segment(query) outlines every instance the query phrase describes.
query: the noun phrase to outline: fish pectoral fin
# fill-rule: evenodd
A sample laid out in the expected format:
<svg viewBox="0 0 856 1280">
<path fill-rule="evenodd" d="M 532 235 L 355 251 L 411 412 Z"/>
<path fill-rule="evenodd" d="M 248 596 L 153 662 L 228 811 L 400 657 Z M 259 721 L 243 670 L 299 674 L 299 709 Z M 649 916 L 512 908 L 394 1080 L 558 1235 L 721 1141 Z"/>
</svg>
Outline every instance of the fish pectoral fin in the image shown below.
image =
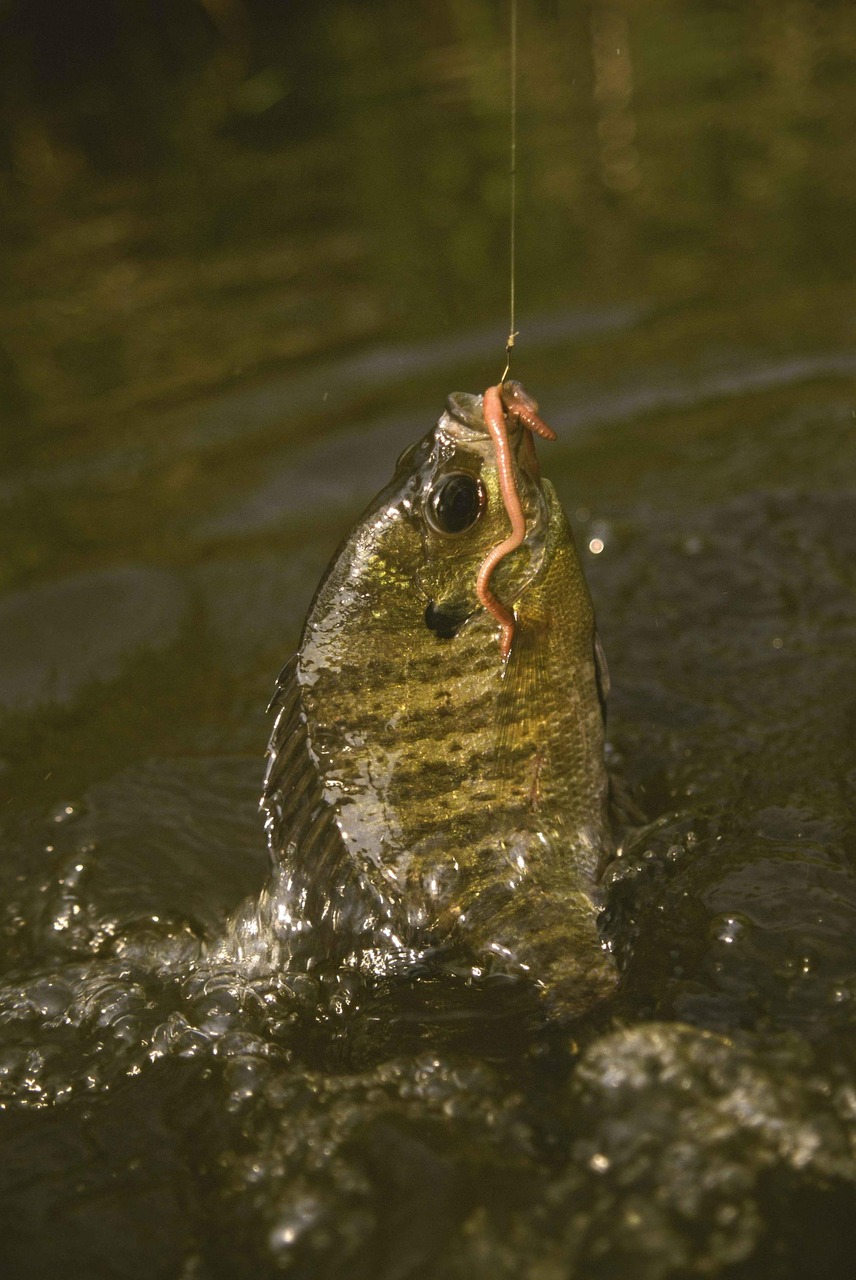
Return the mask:
<svg viewBox="0 0 856 1280">
<path fill-rule="evenodd" d="M 594 658 L 597 689 L 604 724 L 606 724 L 607 714 L 607 700 L 611 687 L 611 681 L 606 657 L 597 630 L 594 634 Z"/>
</svg>

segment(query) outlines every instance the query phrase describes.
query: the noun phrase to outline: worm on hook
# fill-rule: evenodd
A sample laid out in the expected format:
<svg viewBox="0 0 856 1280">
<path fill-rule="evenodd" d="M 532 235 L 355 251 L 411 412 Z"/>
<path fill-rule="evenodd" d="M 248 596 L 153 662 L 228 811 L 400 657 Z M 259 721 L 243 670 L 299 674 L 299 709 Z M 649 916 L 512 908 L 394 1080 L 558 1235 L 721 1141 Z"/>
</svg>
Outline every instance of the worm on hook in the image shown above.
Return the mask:
<svg viewBox="0 0 856 1280">
<path fill-rule="evenodd" d="M 518 381 L 508 381 L 488 388 L 483 397 L 484 422 L 495 446 L 500 493 L 511 524 L 511 534 L 489 552 L 479 568 L 476 586 L 477 597 L 482 605 L 500 623 L 500 653 L 504 662 L 510 655 L 516 627 L 514 615 L 490 590 L 490 581 L 493 573 L 502 560 L 524 543 L 526 523 L 516 485 L 505 411 L 527 429 L 527 454 L 538 473 L 530 432 L 550 440 L 556 440 L 555 433 L 538 416 L 536 402 L 530 398 Z"/>
</svg>

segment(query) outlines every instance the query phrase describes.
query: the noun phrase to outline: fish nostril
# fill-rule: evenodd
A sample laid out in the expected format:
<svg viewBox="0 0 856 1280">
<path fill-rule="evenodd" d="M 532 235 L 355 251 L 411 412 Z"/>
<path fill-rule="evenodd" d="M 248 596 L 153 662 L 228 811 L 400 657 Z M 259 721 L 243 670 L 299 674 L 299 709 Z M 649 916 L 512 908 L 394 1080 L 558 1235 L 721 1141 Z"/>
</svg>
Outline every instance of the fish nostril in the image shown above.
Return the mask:
<svg viewBox="0 0 856 1280">
<path fill-rule="evenodd" d="M 441 639 L 452 639 L 469 616 L 467 611 L 437 608 L 432 600 L 425 609 L 424 619 L 426 626 L 431 630 Z"/>
</svg>

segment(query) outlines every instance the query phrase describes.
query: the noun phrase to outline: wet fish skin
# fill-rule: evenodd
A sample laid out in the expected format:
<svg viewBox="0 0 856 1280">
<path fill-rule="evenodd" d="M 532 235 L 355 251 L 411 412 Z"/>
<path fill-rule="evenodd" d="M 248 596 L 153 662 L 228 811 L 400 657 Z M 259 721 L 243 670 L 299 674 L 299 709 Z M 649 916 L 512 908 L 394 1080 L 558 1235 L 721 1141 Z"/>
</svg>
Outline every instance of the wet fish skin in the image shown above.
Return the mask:
<svg viewBox="0 0 856 1280">
<path fill-rule="evenodd" d="M 272 854 L 288 890 L 294 938 L 286 949 L 288 961 L 392 972 L 432 953 L 466 952 L 474 970 L 526 974 L 563 1013 L 579 1013 L 614 990 L 616 973 L 597 932 L 597 881 L 610 847 L 593 609 L 567 521 L 550 482 L 541 480 L 521 427 L 509 421 L 518 490 L 528 526 L 524 545 L 498 566 L 491 587 L 515 612 L 517 625 L 511 656 L 503 663 L 497 645 L 498 626 L 476 599 L 476 576 L 484 556 L 509 534 L 493 448 L 484 426 L 481 396 L 454 395 L 435 429 L 402 456 L 390 485 L 378 496 L 341 546 L 315 596 L 295 662 L 288 667 L 276 698 L 281 710 L 270 746 L 264 799 Z M 454 535 L 437 532 L 426 515 L 430 497 L 444 478 L 461 471 L 479 480 L 485 496 L 482 514 L 470 530 Z"/>
</svg>

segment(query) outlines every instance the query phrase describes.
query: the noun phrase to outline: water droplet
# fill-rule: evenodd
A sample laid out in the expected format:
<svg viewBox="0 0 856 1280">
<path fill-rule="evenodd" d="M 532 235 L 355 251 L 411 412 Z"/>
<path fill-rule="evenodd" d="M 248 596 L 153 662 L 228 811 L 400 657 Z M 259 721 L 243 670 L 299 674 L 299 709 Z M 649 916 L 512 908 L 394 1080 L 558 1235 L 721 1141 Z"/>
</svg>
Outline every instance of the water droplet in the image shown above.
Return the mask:
<svg viewBox="0 0 856 1280">
<path fill-rule="evenodd" d="M 50 814 L 50 820 L 57 824 L 62 824 L 78 816 L 80 812 L 80 807 L 72 803 L 65 803 L 57 806 Z"/>
<path fill-rule="evenodd" d="M 308 1228 L 314 1224 L 322 1214 L 323 1210 L 321 1203 L 313 1197 L 305 1196 L 298 1199 L 281 1217 L 279 1221 L 269 1234 L 269 1247 L 275 1252 L 290 1248 Z"/>
<path fill-rule="evenodd" d="M 747 932 L 749 923 L 738 915 L 724 914 L 715 917 L 711 923 L 710 932 L 713 939 L 727 945 L 731 945 L 741 940 Z"/>
</svg>

